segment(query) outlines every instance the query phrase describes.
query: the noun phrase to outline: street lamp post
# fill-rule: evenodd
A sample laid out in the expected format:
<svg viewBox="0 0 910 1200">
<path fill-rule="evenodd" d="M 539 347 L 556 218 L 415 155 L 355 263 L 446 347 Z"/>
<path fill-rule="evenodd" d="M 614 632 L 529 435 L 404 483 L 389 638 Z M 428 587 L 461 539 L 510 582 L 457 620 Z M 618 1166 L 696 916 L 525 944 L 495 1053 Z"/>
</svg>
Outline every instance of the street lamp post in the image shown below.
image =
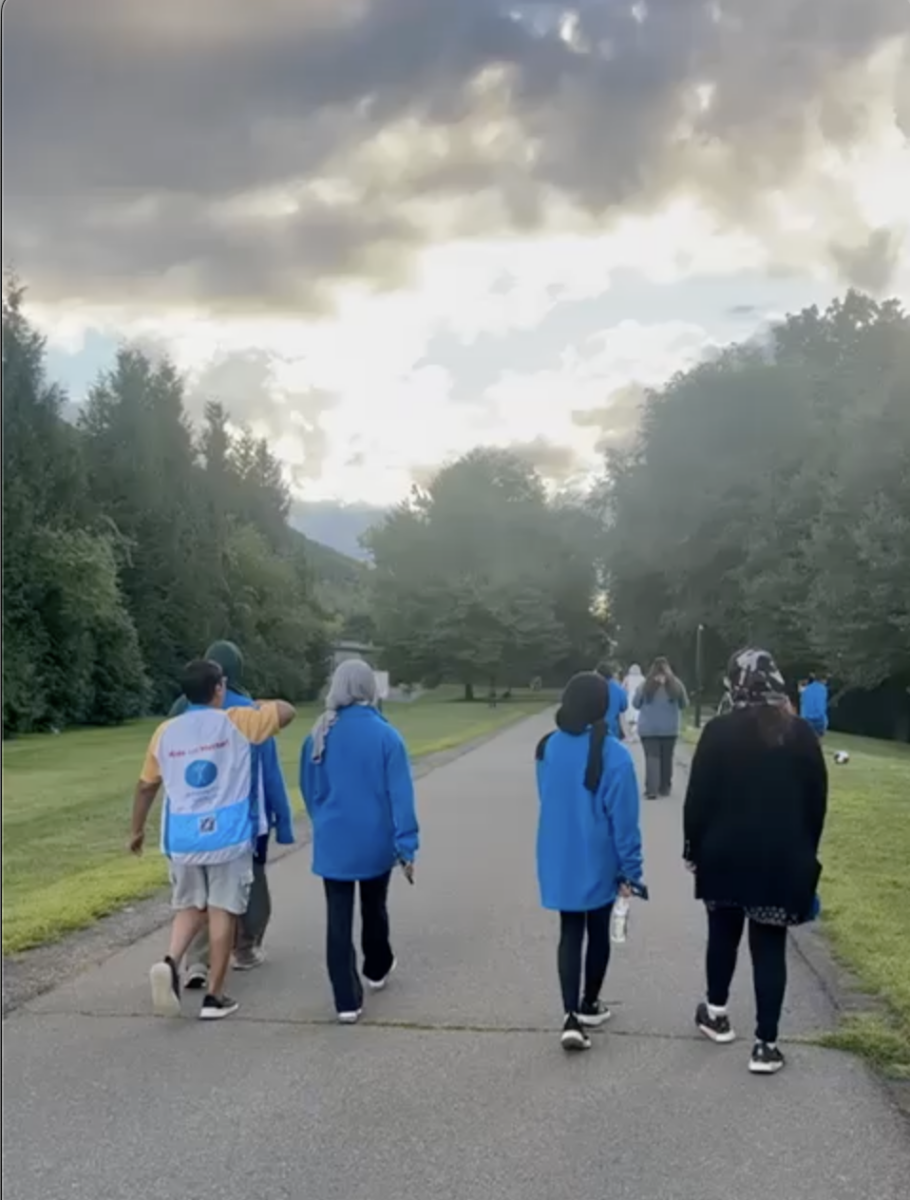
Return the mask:
<svg viewBox="0 0 910 1200">
<path fill-rule="evenodd" d="M 703 680 L 703 640 L 704 624 L 698 623 L 696 634 L 695 663 L 696 685 L 695 724 L 696 729 L 701 729 Z"/>
</svg>

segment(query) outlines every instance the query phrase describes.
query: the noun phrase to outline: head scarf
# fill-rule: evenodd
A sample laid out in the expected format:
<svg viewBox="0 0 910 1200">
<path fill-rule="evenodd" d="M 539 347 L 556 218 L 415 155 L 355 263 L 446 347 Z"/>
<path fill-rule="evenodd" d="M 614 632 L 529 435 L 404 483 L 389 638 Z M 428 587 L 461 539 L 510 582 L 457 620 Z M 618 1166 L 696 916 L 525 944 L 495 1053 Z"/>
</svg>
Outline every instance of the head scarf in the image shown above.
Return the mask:
<svg viewBox="0 0 910 1200">
<path fill-rule="evenodd" d="M 740 708 L 752 705 L 767 704 L 781 706 L 787 703 L 786 687 L 785 682 L 771 654 L 763 649 L 748 648 L 733 654 L 728 664 L 726 682 L 734 707 Z"/>
<path fill-rule="evenodd" d="M 605 719 L 609 700 L 609 682 L 597 672 L 584 672 L 576 675 L 570 680 L 564 691 L 561 704 L 556 715 L 556 724 L 561 731 L 574 736 L 580 736 L 590 729 L 591 735 L 584 782 L 589 791 L 596 792 L 600 784 L 603 762 L 603 744 L 607 734 Z M 537 747 L 537 760 L 543 759 L 546 738 Z"/>
<path fill-rule="evenodd" d="M 220 640 L 213 643 L 206 651 L 204 657 L 208 660 L 216 662 L 222 669 L 229 688 L 239 694 L 246 694 L 241 685 L 243 666 L 243 654 L 234 642 L 224 640 Z"/>
<path fill-rule="evenodd" d="M 355 705 L 375 706 L 379 697 L 374 673 L 367 663 L 359 659 L 349 659 L 340 664 L 333 675 L 325 702 L 325 710 L 315 723 L 311 732 L 312 742 L 312 761 L 318 762 L 322 761 L 327 737 L 336 720 L 339 710 Z"/>
</svg>

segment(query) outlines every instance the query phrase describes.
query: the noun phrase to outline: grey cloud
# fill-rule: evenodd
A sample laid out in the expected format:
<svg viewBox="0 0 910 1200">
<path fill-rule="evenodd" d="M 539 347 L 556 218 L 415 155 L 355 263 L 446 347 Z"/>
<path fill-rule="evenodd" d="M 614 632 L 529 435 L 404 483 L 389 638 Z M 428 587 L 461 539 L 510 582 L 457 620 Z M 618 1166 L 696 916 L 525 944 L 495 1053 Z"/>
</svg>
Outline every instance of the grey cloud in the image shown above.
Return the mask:
<svg viewBox="0 0 910 1200">
<path fill-rule="evenodd" d="M 581 465 L 577 453 L 573 447 L 556 443 L 544 437 L 539 437 L 530 441 L 510 445 L 508 449 L 538 471 L 543 478 L 553 483 L 561 485 L 566 483 L 578 474 Z"/>
<path fill-rule="evenodd" d="M 601 408 L 578 410 L 572 413 L 573 423 L 580 427 L 594 429 L 597 434 L 596 448 L 600 451 L 625 445 L 633 438 L 638 428 L 647 395 L 647 389 L 640 384 L 633 382 L 616 390 Z"/>
<path fill-rule="evenodd" d="M 831 248 L 832 255 L 841 273 L 849 283 L 858 288 L 874 294 L 881 294 L 889 285 L 896 271 L 902 246 L 900 239 L 891 231 L 882 229 L 871 232 L 864 241 L 853 245 L 834 244 Z"/>
<path fill-rule="evenodd" d="M 183 300 L 212 307 L 314 312 L 330 308 L 335 281 L 357 277 L 390 287 L 405 279 L 411 254 L 430 234 L 405 208 L 414 198 L 447 198 L 455 203 L 458 229 L 479 233 L 496 220 L 531 229 L 542 221 L 553 189 L 603 221 L 626 207 L 642 211 L 683 190 L 697 192 L 729 222 L 767 222 L 763 198 L 799 171 L 816 130 L 834 142 L 850 142 L 865 121 L 858 67 L 885 39 L 908 34 L 906 0 L 649 0 L 644 21 L 618 0 L 544 0 L 523 6 L 490 0 L 197 0 L 9 0 L 4 7 L 4 251 L 43 298 L 136 300 L 151 306 Z M 251 190 L 291 188 L 329 177 L 350 182 L 346 197 L 309 192 L 284 214 L 225 212 L 221 204 Z M 358 155 L 376 134 L 404 117 L 438 130 L 435 149 L 417 148 L 390 169 Z M 507 81 L 495 99 L 478 97 L 476 85 L 486 68 L 502 68 Z M 518 138 L 492 133 L 497 105 L 517 124 Z M 576 11 L 573 46 L 557 34 L 563 13 Z M 713 103 L 701 113 L 695 105 L 696 87 L 713 83 Z"/>
<path fill-rule="evenodd" d="M 192 417 L 199 420 L 208 401 L 220 401 L 224 406 L 234 424 L 241 426 L 256 424 L 264 427 L 269 438 L 292 435 L 298 439 L 303 453 L 303 462 L 290 468 L 296 486 L 319 477 L 328 451 L 328 438 L 321 419 L 337 402 L 337 398 L 321 389 L 289 390 L 282 388 L 276 373 L 281 360 L 263 350 L 223 353 L 215 357 L 194 377 L 186 395 L 187 409 Z"/>
</svg>

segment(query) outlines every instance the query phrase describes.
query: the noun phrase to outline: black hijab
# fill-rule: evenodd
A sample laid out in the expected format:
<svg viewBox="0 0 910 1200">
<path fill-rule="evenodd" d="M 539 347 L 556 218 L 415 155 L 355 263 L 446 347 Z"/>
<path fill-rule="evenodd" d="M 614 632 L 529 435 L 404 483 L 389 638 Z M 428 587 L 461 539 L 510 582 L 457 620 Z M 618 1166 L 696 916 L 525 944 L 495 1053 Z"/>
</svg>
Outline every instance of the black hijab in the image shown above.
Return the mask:
<svg viewBox="0 0 910 1200">
<path fill-rule="evenodd" d="M 556 714 L 556 723 L 559 730 L 573 736 L 581 736 L 590 728 L 591 735 L 584 781 L 586 788 L 593 793 L 597 792 L 601 780 L 603 764 L 603 745 L 607 735 L 606 718 L 609 701 L 609 682 L 596 672 L 584 672 L 576 675 L 569 681 L 563 693 L 561 705 Z M 546 744 L 550 735 L 546 735 L 537 746 L 536 757 L 539 762 L 543 760 Z"/>
</svg>

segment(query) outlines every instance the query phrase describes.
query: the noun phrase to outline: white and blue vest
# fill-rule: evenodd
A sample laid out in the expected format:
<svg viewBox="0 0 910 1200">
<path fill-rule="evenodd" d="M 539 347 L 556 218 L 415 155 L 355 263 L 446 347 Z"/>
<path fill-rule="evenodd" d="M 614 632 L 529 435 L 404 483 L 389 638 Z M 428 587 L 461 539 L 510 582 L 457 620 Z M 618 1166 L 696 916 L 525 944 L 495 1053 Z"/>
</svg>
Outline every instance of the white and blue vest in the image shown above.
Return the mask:
<svg viewBox="0 0 910 1200">
<path fill-rule="evenodd" d="M 258 757 L 259 750 L 236 728 L 224 710 L 207 707 L 192 707 L 164 727 L 159 739 L 156 754 L 165 792 L 162 820 L 162 853 L 176 863 L 207 865 L 230 861 L 251 851 L 255 838 L 268 830 L 262 798 Z"/>
</svg>

